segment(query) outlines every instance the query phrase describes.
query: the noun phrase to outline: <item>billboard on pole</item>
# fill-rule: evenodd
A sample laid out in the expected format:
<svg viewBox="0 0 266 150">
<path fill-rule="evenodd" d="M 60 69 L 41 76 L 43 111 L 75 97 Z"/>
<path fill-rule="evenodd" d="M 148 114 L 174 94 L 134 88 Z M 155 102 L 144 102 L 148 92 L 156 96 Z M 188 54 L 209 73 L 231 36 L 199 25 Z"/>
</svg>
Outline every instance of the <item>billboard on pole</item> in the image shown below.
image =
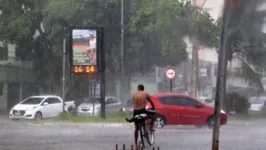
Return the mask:
<svg viewBox="0 0 266 150">
<path fill-rule="evenodd" d="M 72 74 L 94 74 L 97 70 L 98 47 L 97 42 L 98 37 L 97 30 L 96 28 L 72 28 L 70 34 L 70 41 L 71 47 L 70 45 L 71 55 L 71 70 Z"/>
</svg>

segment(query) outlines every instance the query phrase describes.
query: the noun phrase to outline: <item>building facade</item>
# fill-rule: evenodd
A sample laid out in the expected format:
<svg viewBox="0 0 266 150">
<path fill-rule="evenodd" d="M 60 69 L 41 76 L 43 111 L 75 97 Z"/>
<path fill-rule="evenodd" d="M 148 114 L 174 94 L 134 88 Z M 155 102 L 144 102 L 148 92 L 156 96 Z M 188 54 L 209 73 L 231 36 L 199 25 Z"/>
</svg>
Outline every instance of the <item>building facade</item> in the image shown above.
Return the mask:
<svg viewBox="0 0 266 150">
<path fill-rule="evenodd" d="M 15 45 L 9 44 L 5 45 L 4 43 L 0 42 L 0 111 L 6 111 L 13 107 L 16 103 L 20 101 L 24 98 L 29 95 L 29 91 L 35 92 L 37 88 L 33 88 L 34 78 L 34 74 L 32 69 L 33 65 L 31 61 L 23 61 L 19 58 L 16 55 L 16 51 L 17 49 Z"/>
</svg>

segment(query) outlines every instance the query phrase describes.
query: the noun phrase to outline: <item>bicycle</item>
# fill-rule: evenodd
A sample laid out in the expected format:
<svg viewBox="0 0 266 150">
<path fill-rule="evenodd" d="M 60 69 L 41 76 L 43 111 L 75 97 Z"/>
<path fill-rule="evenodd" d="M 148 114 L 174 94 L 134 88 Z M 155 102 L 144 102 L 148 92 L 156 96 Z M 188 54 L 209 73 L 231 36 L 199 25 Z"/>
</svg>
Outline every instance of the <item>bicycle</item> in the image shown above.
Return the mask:
<svg viewBox="0 0 266 150">
<path fill-rule="evenodd" d="M 141 114 L 134 116 L 134 117 L 132 121 L 130 121 L 126 118 L 127 121 L 131 123 L 131 122 L 135 122 L 138 125 L 139 129 L 139 133 L 141 134 L 139 134 L 142 146 L 145 147 L 147 146 L 146 142 L 147 140 L 147 142 L 150 146 L 154 144 L 155 138 L 154 131 L 152 130 L 150 130 L 150 126 L 149 119 L 153 117 L 152 116 L 145 114 Z M 156 112 L 153 110 L 148 110 L 151 111 Z"/>
</svg>

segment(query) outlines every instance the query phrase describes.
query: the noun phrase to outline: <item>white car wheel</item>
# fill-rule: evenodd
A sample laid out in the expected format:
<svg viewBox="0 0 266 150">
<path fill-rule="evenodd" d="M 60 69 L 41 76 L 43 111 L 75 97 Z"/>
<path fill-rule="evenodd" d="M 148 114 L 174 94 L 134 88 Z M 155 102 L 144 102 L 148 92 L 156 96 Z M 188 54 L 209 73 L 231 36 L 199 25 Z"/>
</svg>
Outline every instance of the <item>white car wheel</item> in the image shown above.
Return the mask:
<svg viewBox="0 0 266 150">
<path fill-rule="evenodd" d="M 35 118 L 33 119 L 38 120 L 42 120 L 42 116 L 41 112 L 37 112 L 35 115 Z"/>
</svg>

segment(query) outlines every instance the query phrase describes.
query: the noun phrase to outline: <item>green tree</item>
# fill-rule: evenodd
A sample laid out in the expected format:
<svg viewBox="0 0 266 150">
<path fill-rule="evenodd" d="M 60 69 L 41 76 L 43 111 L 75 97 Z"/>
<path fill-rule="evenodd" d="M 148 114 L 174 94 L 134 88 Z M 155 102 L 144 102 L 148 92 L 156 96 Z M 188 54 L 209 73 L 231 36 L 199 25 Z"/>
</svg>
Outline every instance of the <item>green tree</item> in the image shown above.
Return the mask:
<svg viewBox="0 0 266 150">
<path fill-rule="evenodd" d="M 43 84 L 50 85 L 50 89 L 56 85 L 60 85 L 61 65 L 60 57 L 60 53 L 54 44 L 54 41 L 48 38 L 48 35 L 43 28 L 43 23 L 44 17 L 42 11 L 47 5 L 48 0 L 26 0 L 22 1 L 10 0 L 2 0 L 0 6 L 1 13 L 0 18 L 0 27 L 1 41 L 4 41 L 6 43 L 11 43 L 17 46 L 16 56 L 21 58 L 21 60 L 32 60 L 33 62 L 35 73 L 35 82 L 39 84 Z"/>
<path fill-rule="evenodd" d="M 156 45 L 162 58 L 163 62 L 157 61 L 158 65 L 177 65 L 187 57 L 186 49 L 186 45 L 183 39 L 187 37 L 193 41 L 197 41 L 198 46 L 203 45 L 209 47 L 213 47 L 217 46 L 218 36 L 218 29 L 208 13 L 193 5 L 189 2 L 183 1 L 166 0 L 162 1 L 154 0 L 140 0 L 142 1 L 137 1 L 139 8 L 136 13 L 133 17 L 132 26 L 132 33 L 136 32 L 137 34 L 146 35 L 150 38 L 154 39 L 158 38 L 158 40 L 154 42 L 152 41 L 149 45 Z M 145 45 L 147 45 L 147 42 L 145 40 Z M 139 47 L 142 44 L 138 44 Z"/>
<path fill-rule="evenodd" d="M 253 1 L 244 0 L 240 1 L 235 1 L 234 3 L 230 3 L 229 9 L 228 14 L 229 12 L 228 21 L 228 31 L 227 50 L 229 51 L 228 56 L 229 61 L 233 60 L 238 60 L 238 67 L 234 76 L 239 77 L 248 83 L 249 87 L 252 87 L 258 89 L 258 92 L 262 92 L 264 90 L 263 85 L 261 81 L 261 77 L 262 77 L 265 71 L 265 56 L 266 58 L 265 39 L 266 35 L 263 31 L 264 19 L 266 15 L 265 10 L 258 10 L 258 6 L 262 5 L 264 1 L 257 0 Z"/>
<path fill-rule="evenodd" d="M 62 44 L 63 38 L 67 38 L 68 33 L 67 30 L 69 26 L 85 27 L 88 26 L 104 26 L 106 30 L 106 36 L 105 40 L 107 68 L 109 72 L 116 73 L 120 71 L 120 16 L 121 12 L 119 11 L 121 5 L 119 0 L 43 0 L 34 1 L 30 0 L 21 1 L 9 0 L 3 0 L 1 3 L 1 18 L 0 31 L 6 41 L 12 43 L 17 44 L 20 48 L 19 53 L 25 58 L 34 60 L 36 69 L 38 82 L 49 84 L 52 86 L 58 86 L 60 82 L 61 72 Z M 165 66 L 169 65 L 176 66 L 182 61 L 187 58 L 186 45 L 184 41 L 184 37 L 190 37 L 197 38 L 199 42 L 211 47 L 216 39 L 209 35 L 212 31 L 216 29 L 209 16 L 206 12 L 200 13 L 202 11 L 189 3 L 179 2 L 171 0 L 163 1 L 157 1 L 137 0 L 135 1 L 125 1 L 125 10 L 124 14 L 125 18 L 125 70 L 127 75 L 131 75 L 134 73 L 145 73 L 151 70 L 154 65 Z M 68 77 L 73 86 L 85 78 L 72 78 Z M 190 11 L 194 12 L 199 15 L 193 18 Z M 197 31 L 201 36 L 192 35 Z M 37 30 L 40 35 L 34 36 Z M 198 28 L 198 22 L 202 28 Z M 23 4 L 25 9 L 21 9 Z"/>
<path fill-rule="evenodd" d="M 132 30 L 140 34 L 148 35 L 149 39 L 151 36 L 153 39 L 157 37 L 158 39 L 156 44 L 158 49 L 159 60 L 157 56 L 155 62 L 160 65 L 167 66 L 167 65 L 176 66 L 181 62 L 187 58 L 186 45 L 184 38 L 189 39 L 189 41 L 193 43 L 192 50 L 192 61 L 191 88 L 191 92 L 192 96 L 196 97 L 196 90 L 198 86 L 197 78 L 198 70 L 196 66 L 198 66 L 197 59 L 193 58 L 198 58 L 198 51 L 201 46 L 210 47 L 210 48 L 218 46 L 219 34 L 219 29 L 210 16 L 207 11 L 202 10 L 201 8 L 193 5 L 188 1 L 162 0 L 143 0 L 141 1 L 137 1 L 139 5 L 139 8 L 133 18 L 133 25 Z M 147 42 L 145 40 L 145 46 L 147 46 Z M 151 46 L 154 42 L 150 44 Z"/>
</svg>

